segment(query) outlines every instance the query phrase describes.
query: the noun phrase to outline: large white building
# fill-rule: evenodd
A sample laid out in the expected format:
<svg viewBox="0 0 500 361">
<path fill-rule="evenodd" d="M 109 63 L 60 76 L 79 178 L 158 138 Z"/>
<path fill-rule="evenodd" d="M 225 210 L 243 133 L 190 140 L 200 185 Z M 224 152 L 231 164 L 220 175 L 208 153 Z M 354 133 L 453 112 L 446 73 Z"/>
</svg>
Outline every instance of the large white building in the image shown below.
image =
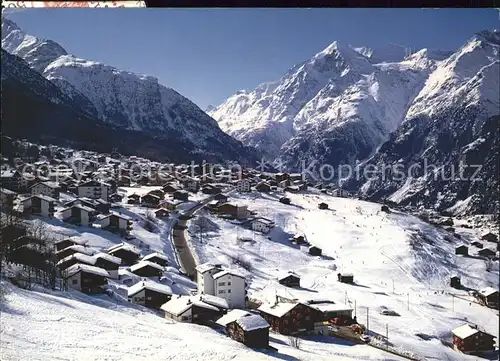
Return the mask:
<svg viewBox="0 0 500 361">
<path fill-rule="evenodd" d="M 216 265 L 209 263 L 205 263 L 200 265 L 196 268 L 197 274 L 198 293 L 216 296 L 226 300 L 230 308 L 246 308 L 246 280 L 244 276 L 233 270 L 223 270 L 221 265 Z"/>
<path fill-rule="evenodd" d="M 110 189 L 110 185 L 108 184 L 92 180 L 78 185 L 78 198 L 86 197 L 92 199 L 102 199 L 107 202 L 108 198 Z"/>
</svg>

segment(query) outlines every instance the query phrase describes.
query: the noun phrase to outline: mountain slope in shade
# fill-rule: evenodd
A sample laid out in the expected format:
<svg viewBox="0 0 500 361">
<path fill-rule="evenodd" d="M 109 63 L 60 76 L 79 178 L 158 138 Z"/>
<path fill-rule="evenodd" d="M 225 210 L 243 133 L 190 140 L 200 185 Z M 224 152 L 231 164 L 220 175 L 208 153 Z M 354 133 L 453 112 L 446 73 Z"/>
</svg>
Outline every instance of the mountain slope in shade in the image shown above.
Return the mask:
<svg viewBox="0 0 500 361">
<path fill-rule="evenodd" d="M 402 125 L 366 164 L 371 164 L 378 167 L 399 165 L 407 170 L 413 165 L 421 165 L 411 176 L 399 180 L 393 172 L 372 179 L 350 180 L 347 185 L 352 190 L 360 189 L 360 194 L 373 199 L 387 198 L 397 203 L 431 207 L 480 213 L 498 213 L 498 169 L 500 105 L 499 81 L 500 77 L 500 33 L 496 31 L 486 31 L 476 35 L 450 57 L 441 63 L 428 78 L 426 84 L 412 104 Z M 429 165 L 426 173 L 424 162 Z M 461 168 L 460 163 L 467 165 Z"/>
<path fill-rule="evenodd" d="M 189 100 L 172 89 L 159 84 L 155 77 L 138 75 L 97 62 L 81 59 L 67 54 L 61 46 L 54 42 L 40 39 L 23 33 L 16 24 L 6 19 L 2 19 L 2 47 L 9 52 L 22 58 L 34 69 L 41 73 L 44 77 L 60 87 L 63 93 L 79 104 L 80 108 L 90 115 L 99 119 L 108 124 L 145 133 L 158 138 L 169 138 L 176 137 L 195 153 L 203 155 L 208 159 L 247 161 L 254 158 L 254 151 L 246 147 L 222 131 L 214 120 Z"/>
</svg>

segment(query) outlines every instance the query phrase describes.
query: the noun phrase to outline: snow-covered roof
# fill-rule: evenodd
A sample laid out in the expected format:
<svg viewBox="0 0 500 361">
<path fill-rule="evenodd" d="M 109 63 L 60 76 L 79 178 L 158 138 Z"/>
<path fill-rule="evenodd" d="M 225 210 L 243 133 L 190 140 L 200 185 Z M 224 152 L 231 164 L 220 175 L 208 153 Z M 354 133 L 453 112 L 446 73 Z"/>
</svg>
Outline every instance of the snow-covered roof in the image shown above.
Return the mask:
<svg viewBox="0 0 500 361">
<path fill-rule="evenodd" d="M 101 268 L 89 265 L 78 263 L 74 265 L 73 265 L 66 270 L 68 276 L 71 276 L 81 271 L 92 274 L 105 277 L 110 277 L 109 273 L 105 270 Z"/>
<path fill-rule="evenodd" d="M 87 240 L 71 238 L 64 238 L 66 239 L 62 239 L 55 242 L 55 244 L 58 244 L 64 242 L 69 241 L 75 244 L 76 245 L 84 245 L 89 242 Z"/>
<path fill-rule="evenodd" d="M 252 222 L 257 222 L 262 223 L 268 225 L 274 225 L 275 223 L 275 222 L 269 219 L 262 217 L 258 217 L 254 219 L 253 218 Z"/>
<path fill-rule="evenodd" d="M 196 267 L 196 269 L 198 272 L 203 274 L 204 273 L 216 268 L 221 268 L 212 263 L 208 262 L 201 264 Z"/>
<path fill-rule="evenodd" d="M 131 266 L 130 269 L 133 272 L 144 267 L 148 266 L 152 267 L 161 271 L 163 271 L 163 267 L 153 262 L 147 261 L 141 261 Z"/>
<path fill-rule="evenodd" d="M 0 188 L 0 192 L 4 194 L 11 195 L 13 195 L 18 194 L 16 192 L 5 188 Z"/>
<path fill-rule="evenodd" d="M 293 272 L 289 271 L 287 272 L 283 272 L 278 275 L 278 280 L 282 280 L 288 278 L 286 277 L 293 276 L 299 278 L 300 278 L 300 276 Z"/>
<path fill-rule="evenodd" d="M 106 253 L 98 252 L 100 253 L 98 253 L 92 256 L 96 259 L 96 260 L 100 258 L 119 265 L 121 264 L 121 259 L 119 258 Z"/>
<path fill-rule="evenodd" d="M 343 304 L 338 304 L 329 302 L 325 302 L 323 303 L 318 303 L 308 304 L 308 306 L 317 310 L 321 312 L 329 312 L 348 311 L 353 311 L 353 309 Z"/>
<path fill-rule="evenodd" d="M 79 253 L 85 254 L 88 255 L 92 255 L 94 252 L 94 250 L 89 248 L 82 245 L 71 245 L 57 252 L 56 253 L 56 254 L 61 253 L 68 250 L 73 250 Z"/>
<path fill-rule="evenodd" d="M 233 309 L 216 321 L 216 323 L 220 325 L 225 327 L 228 324 L 239 319 L 246 316 L 253 315 L 249 312 L 244 310 L 238 309 Z"/>
<path fill-rule="evenodd" d="M 218 308 L 229 309 L 229 307 L 227 301 L 223 298 L 211 295 L 203 294 L 204 295 L 199 295 L 199 301 L 201 298 L 201 301 L 210 305 L 214 306 Z"/>
<path fill-rule="evenodd" d="M 128 297 L 130 297 L 136 294 L 144 289 L 146 289 L 160 293 L 164 294 L 168 294 L 171 295 L 172 293 L 172 289 L 167 285 L 166 285 L 149 280 L 145 280 L 140 282 L 139 282 L 128 288 Z"/>
<path fill-rule="evenodd" d="M 480 294 L 486 297 L 487 297 L 495 293 L 495 292 L 499 292 L 497 290 L 491 287 L 487 287 L 479 291 Z"/>
<path fill-rule="evenodd" d="M 249 315 L 251 316 L 247 316 L 239 318 L 236 322 L 242 329 L 246 331 L 250 331 L 265 328 L 269 328 L 270 326 L 268 322 L 263 318 L 259 315 Z"/>
<path fill-rule="evenodd" d="M 42 200 L 44 200 L 48 202 L 57 202 L 57 200 L 51 197 L 49 197 L 44 195 L 38 194 L 40 195 L 34 195 L 30 198 L 38 198 Z"/>
<path fill-rule="evenodd" d="M 212 276 L 215 279 L 217 279 L 226 275 L 230 275 L 241 278 L 245 279 L 246 277 L 240 273 L 235 270 L 224 270 L 222 271 L 217 273 Z"/>
<path fill-rule="evenodd" d="M 261 305 L 258 309 L 260 311 L 277 317 L 281 317 L 283 316 L 290 311 L 295 307 L 299 304 L 298 303 L 282 302 L 281 303 L 277 303 L 276 305 L 265 303 Z"/>
<path fill-rule="evenodd" d="M 96 259 L 92 256 L 80 253 L 75 253 L 62 259 L 57 263 L 58 266 L 72 259 L 76 259 L 80 264 L 80 262 L 85 264 L 94 265 L 96 261 Z"/>
<path fill-rule="evenodd" d="M 173 298 L 161 306 L 161 309 L 164 311 L 177 316 L 183 313 L 187 310 L 194 305 L 203 308 L 215 311 L 220 311 L 217 307 L 206 303 L 200 300 L 200 296 L 198 295 L 196 296 L 181 296 Z"/>
<path fill-rule="evenodd" d="M 452 334 L 460 338 L 460 339 L 464 339 L 469 337 L 479 332 L 478 330 L 472 327 L 468 324 L 466 324 L 452 330 Z"/>
<path fill-rule="evenodd" d="M 146 261 L 152 258 L 157 258 L 162 259 L 166 261 L 170 260 L 169 259 L 166 255 L 163 254 L 158 252 L 154 252 L 154 253 L 149 254 L 143 257 L 143 261 Z"/>
<path fill-rule="evenodd" d="M 108 249 L 108 252 L 115 252 L 122 249 L 128 251 L 132 252 L 138 255 L 141 255 L 140 250 L 133 246 L 128 244 L 123 243 L 115 247 L 110 247 L 112 248 Z"/>
</svg>

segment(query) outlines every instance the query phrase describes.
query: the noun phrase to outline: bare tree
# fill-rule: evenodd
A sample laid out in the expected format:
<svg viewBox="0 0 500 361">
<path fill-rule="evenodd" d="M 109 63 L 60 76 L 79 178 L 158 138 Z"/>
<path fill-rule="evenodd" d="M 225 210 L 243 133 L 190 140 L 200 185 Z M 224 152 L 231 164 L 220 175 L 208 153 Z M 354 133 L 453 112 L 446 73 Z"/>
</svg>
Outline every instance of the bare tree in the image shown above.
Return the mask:
<svg viewBox="0 0 500 361">
<path fill-rule="evenodd" d="M 297 349 L 300 349 L 301 343 L 301 339 L 299 337 L 291 335 L 291 336 L 288 337 L 289 341 L 289 345 Z"/>
</svg>

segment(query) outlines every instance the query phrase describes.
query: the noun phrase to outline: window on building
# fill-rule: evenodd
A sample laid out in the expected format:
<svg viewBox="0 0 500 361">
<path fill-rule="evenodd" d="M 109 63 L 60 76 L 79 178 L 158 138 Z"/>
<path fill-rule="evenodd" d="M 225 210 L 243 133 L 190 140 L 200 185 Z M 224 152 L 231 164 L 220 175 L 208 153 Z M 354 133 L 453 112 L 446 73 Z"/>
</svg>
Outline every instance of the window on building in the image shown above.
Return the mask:
<svg viewBox="0 0 500 361">
<path fill-rule="evenodd" d="M 220 282 L 219 281 L 218 286 L 225 286 L 225 282 Z"/>
<path fill-rule="evenodd" d="M 227 293 L 231 293 L 231 289 L 228 289 Z"/>
<path fill-rule="evenodd" d="M 229 287 L 231 284 L 230 280 L 227 284 Z"/>
<path fill-rule="evenodd" d="M 188 316 L 182 316 L 181 319 L 183 321 L 187 321 L 189 319 Z"/>
<path fill-rule="evenodd" d="M 224 294 L 225 292 L 225 290 L 219 290 L 218 293 L 220 294 Z"/>
<path fill-rule="evenodd" d="M 74 285 L 78 283 L 78 280 L 77 279 L 73 279 L 72 282 L 73 286 Z"/>
</svg>

